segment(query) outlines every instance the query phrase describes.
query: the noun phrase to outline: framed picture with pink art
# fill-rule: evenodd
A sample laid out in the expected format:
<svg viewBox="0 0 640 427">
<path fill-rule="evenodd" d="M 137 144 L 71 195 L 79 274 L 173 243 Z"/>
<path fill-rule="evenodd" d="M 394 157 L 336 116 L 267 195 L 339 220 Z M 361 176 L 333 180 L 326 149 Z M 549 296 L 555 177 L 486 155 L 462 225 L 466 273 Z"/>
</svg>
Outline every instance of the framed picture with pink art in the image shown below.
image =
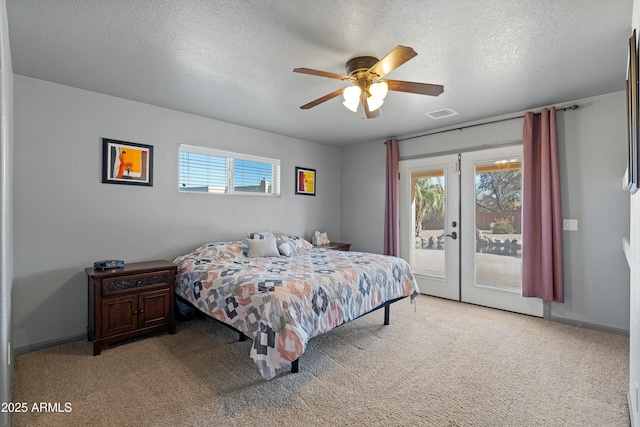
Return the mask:
<svg viewBox="0 0 640 427">
<path fill-rule="evenodd" d="M 307 168 L 299 167 L 295 167 L 296 179 L 296 189 L 295 194 L 308 195 L 315 196 L 316 190 L 316 170 Z"/>
<path fill-rule="evenodd" d="M 103 160 L 102 183 L 134 185 L 149 186 L 153 186 L 153 146 L 104 138 L 103 139 Z"/>
</svg>

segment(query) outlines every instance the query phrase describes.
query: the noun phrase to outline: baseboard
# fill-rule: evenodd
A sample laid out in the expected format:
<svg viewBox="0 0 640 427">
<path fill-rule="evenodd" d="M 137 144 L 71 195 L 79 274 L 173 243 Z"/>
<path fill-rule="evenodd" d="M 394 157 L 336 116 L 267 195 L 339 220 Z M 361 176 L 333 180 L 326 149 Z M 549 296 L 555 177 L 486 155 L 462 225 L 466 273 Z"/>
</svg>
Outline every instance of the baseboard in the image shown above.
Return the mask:
<svg viewBox="0 0 640 427">
<path fill-rule="evenodd" d="M 15 356 L 30 352 L 35 351 L 54 346 L 71 342 L 88 339 L 86 333 L 82 334 L 76 335 L 58 339 L 51 340 L 34 344 L 16 348 L 13 351 Z"/>
<path fill-rule="evenodd" d="M 629 336 L 630 334 L 629 330 L 622 329 L 616 328 L 585 322 L 553 316 L 549 316 L 547 319 L 555 322 L 567 324 L 574 326 L 586 328 L 614 334 L 618 335 Z"/>
</svg>

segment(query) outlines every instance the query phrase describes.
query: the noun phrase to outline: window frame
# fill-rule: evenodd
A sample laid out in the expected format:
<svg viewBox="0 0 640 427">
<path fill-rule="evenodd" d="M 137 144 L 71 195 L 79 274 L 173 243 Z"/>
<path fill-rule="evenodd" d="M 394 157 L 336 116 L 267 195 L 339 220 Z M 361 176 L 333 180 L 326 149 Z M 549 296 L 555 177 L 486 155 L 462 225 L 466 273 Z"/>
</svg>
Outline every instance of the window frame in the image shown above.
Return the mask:
<svg viewBox="0 0 640 427">
<path fill-rule="evenodd" d="M 243 196 L 272 197 L 277 198 L 281 197 L 281 163 L 280 159 L 228 151 L 212 148 L 179 143 L 178 170 L 178 192 L 188 194 L 208 194 L 228 196 Z M 225 171 L 227 174 L 226 190 L 222 192 L 212 191 L 195 191 L 183 190 L 181 179 L 182 173 L 182 166 L 181 153 L 186 152 L 208 156 L 217 157 L 226 159 Z M 237 160 L 246 161 L 271 165 L 271 191 L 267 192 L 239 191 L 235 189 L 234 177 L 235 169 L 235 163 Z"/>
</svg>

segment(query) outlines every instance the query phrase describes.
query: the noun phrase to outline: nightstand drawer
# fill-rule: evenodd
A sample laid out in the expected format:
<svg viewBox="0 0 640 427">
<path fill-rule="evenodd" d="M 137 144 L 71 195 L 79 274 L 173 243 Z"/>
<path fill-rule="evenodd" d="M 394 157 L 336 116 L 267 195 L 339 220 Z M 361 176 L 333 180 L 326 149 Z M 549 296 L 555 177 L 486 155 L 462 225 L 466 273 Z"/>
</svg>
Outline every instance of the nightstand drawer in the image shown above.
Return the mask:
<svg viewBox="0 0 640 427">
<path fill-rule="evenodd" d="M 102 280 L 102 292 L 103 296 L 120 294 L 141 288 L 167 287 L 168 280 L 172 272 L 168 271 L 160 271 L 151 273 L 115 277 Z"/>
</svg>

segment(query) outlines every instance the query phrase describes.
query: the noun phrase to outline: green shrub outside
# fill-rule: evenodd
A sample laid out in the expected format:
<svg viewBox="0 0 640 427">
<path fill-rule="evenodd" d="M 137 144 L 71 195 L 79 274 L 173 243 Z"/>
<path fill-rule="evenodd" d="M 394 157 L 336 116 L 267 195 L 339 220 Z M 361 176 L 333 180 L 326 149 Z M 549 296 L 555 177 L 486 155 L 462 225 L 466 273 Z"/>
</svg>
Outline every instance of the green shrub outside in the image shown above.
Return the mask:
<svg viewBox="0 0 640 427">
<path fill-rule="evenodd" d="M 497 220 L 492 229 L 493 234 L 514 234 L 515 230 L 508 219 L 506 218 L 501 218 Z"/>
</svg>

